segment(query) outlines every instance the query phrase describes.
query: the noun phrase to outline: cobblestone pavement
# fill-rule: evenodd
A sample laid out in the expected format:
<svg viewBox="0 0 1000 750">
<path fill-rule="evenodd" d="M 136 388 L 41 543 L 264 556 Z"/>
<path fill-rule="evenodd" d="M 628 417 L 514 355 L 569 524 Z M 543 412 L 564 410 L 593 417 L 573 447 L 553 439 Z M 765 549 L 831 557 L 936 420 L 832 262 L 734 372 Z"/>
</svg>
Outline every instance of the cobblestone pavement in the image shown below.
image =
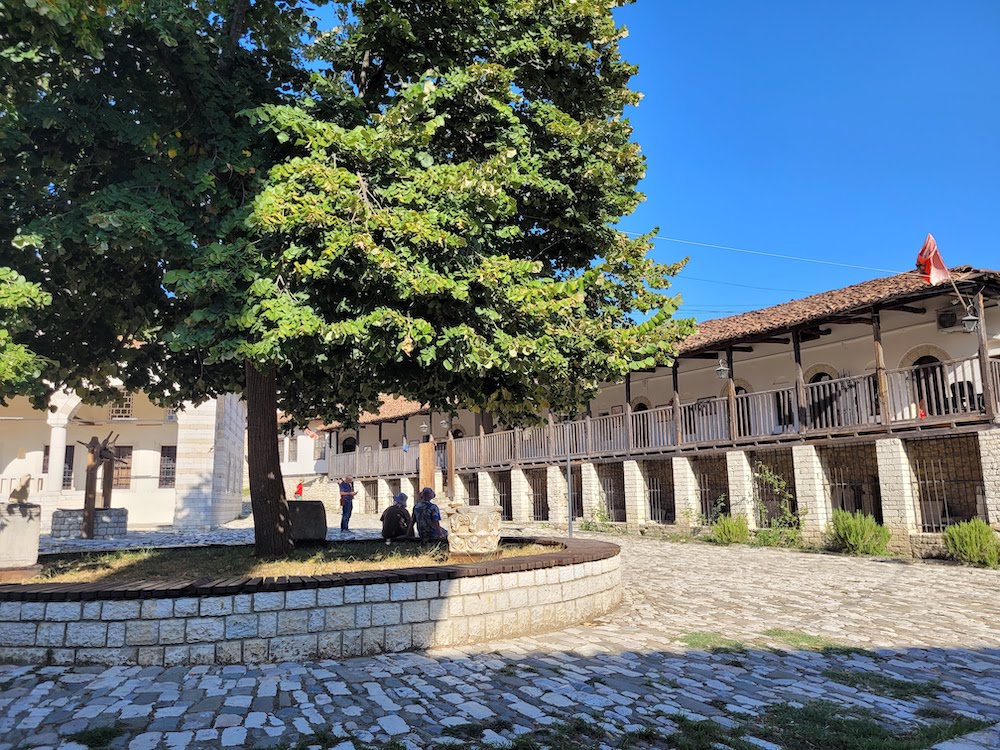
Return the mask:
<svg viewBox="0 0 1000 750">
<path fill-rule="evenodd" d="M 745 726 L 744 745 L 723 738 L 715 747 L 780 747 L 753 734 L 768 706 L 826 700 L 846 709 L 868 708 L 896 731 L 940 720 L 926 717 L 950 712 L 995 726 L 937 746 L 943 750 L 982 750 L 1000 745 L 1000 573 L 940 564 L 910 564 L 763 549 L 674 543 L 648 538 L 611 537 L 623 547 L 624 600 L 621 608 L 597 622 L 535 637 L 473 647 L 302 664 L 161 668 L 57 668 L 0 666 L 0 750 L 27 747 L 84 750 L 66 738 L 81 730 L 117 724 L 123 732 L 108 747 L 138 749 L 296 746 L 360 750 L 364 748 L 507 747 L 527 735 L 577 719 L 587 723 L 610 749 L 635 737 L 633 747 L 671 747 L 670 732 L 686 731 L 687 720 L 710 719 L 722 731 Z M 885 685 L 859 684 L 850 674 L 910 681 L 925 695 L 894 697 Z M 579 747 L 598 747 L 584 733 Z"/>
</svg>

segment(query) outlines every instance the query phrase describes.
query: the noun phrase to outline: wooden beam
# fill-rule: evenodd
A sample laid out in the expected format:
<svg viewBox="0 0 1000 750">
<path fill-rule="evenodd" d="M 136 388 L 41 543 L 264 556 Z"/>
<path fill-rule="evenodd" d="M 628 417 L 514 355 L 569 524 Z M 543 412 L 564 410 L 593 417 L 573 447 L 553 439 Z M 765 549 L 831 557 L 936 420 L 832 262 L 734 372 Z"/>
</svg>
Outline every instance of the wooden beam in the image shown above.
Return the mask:
<svg viewBox="0 0 1000 750">
<path fill-rule="evenodd" d="M 830 335 L 832 333 L 832 329 L 826 329 L 818 328 L 816 329 L 803 330 L 800 335 L 802 341 L 807 341 L 816 340 L 821 337 Z"/>
<path fill-rule="evenodd" d="M 626 374 L 624 386 L 625 386 L 625 402 L 627 405 L 631 403 L 631 372 Z"/>
<path fill-rule="evenodd" d="M 845 317 L 834 317 L 826 321 L 832 324 L 845 325 L 853 324 L 864 325 L 871 325 L 873 321 L 869 318 Z"/>
<path fill-rule="evenodd" d="M 796 369 L 796 390 L 798 405 L 797 405 L 799 428 L 800 433 L 805 432 L 807 428 L 806 410 L 807 396 L 805 385 L 801 356 L 801 342 L 799 330 L 795 330 L 792 334 L 793 352 Z"/>
<path fill-rule="evenodd" d="M 701 352 L 699 353 L 681 355 L 687 359 L 706 359 L 710 360 L 719 358 L 718 352 Z"/>
<path fill-rule="evenodd" d="M 736 411 L 736 399 L 734 377 L 734 360 L 733 353 L 736 347 L 729 347 L 726 352 L 728 368 L 727 389 L 728 415 L 729 434 L 730 440 L 735 440 L 738 435 L 738 429 Z"/>
<path fill-rule="evenodd" d="M 790 343 L 790 338 L 784 338 L 770 337 L 756 340 L 759 343 L 775 344 L 779 344 L 786 345 Z"/>
<path fill-rule="evenodd" d="M 974 298 L 975 311 L 979 321 L 977 328 L 978 342 L 978 353 L 980 362 L 985 414 L 990 421 L 994 421 L 997 415 L 997 394 L 992 376 L 986 328 L 986 321 L 984 301 L 981 289 Z"/>
<path fill-rule="evenodd" d="M 910 306 L 911 305 L 898 305 L 886 307 L 886 309 L 914 314 L 923 315 L 927 312 L 926 308 Z"/>
<path fill-rule="evenodd" d="M 889 403 L 889 393 L 883 347 L 881 338 L 880 315 L 878 308 L 872 308 L 872 315 L 873 339 L 874 344 L 878 394 L 882 423 L 886 426 L 891 425 L 891 419 Z"/>
<path fill-rule="evenodd" d="M 736 351 L 746 353 L 751 353 L 754 351 L 752 346 L 732 346 L 727 348 L 727 351 L 730 355 L 732 351 Z"/>
</svg>

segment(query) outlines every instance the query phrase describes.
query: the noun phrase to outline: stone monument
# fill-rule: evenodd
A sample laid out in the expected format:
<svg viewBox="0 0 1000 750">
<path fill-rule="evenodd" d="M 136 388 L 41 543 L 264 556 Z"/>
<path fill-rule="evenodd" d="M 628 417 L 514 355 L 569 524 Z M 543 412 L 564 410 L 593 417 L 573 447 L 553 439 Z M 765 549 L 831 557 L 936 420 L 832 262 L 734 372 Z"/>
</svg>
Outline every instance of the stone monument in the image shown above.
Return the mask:
<svg viewBox="0 0 1000 750">
<path fill-rule="evenodd" d="M 5 506 L 0 511 L 0 582 L 14 582 L 28 579 L 38 574 L 40 567 L 37 563 L 38 558 L 41 521 L 41 506 L 27 502 L 30 491 L 31 474 L 24 474 L 12 491 Z"/>
<path fill-rule="evenodd" d="M 491 559 L 497 556 L 501 532 L 502 509 L 499 505 L 489 506 L 470 506 L 454 500 L 446 506 L 449 550 L 451 559 L 458 562 L 464 562 Z"/>
</svg>

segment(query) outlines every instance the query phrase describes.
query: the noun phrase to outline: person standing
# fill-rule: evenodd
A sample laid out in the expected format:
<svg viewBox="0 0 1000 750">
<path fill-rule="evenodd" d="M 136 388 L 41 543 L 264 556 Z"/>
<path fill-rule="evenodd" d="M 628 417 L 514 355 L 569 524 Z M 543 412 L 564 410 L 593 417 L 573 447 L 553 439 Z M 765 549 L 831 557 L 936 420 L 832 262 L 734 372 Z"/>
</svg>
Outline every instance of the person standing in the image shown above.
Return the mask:
<svg viewBox="0 0 1000 750">
<path fill-rule="evenodd" d="M 342 532 L 349 532 L 349 523 L 353 508 L 353 501 L 356 493 L 352 476 L 344 476 L 339 486 L 340 494 L 340 502 L 342 510 L 342 515 L 340 528 Z"/>
<path fill-rule="evenodd" d="M 381 534 L 388 544 L 393 540 L 403 539 L 411 536 L 412 528 L 412 520 L 410 514 L 406 508 L 408 497 L 404 492 L 393 496 L 393 504 L 384 511 L 380 519 L 382 523 L 382 529 Z"/>
<path fill-rule="evenodd" d="M 299 481 L 297 485 L 293 497 L 294 500 L 302 500 L 303 498 L 304 489 L 303 482 Z"/>
<path fill-rule="evenodd" d="M 413 522 L 420 540 L 438 540 L 447 538 L 447 531 L 440 526 L 441 517 L 439 507 L 431 501 L 437 496 L 433 489 L 426 487 L 421 490 L 419 497 L 419 502 L 415 504 L 413 511 Z"/>
</svg>

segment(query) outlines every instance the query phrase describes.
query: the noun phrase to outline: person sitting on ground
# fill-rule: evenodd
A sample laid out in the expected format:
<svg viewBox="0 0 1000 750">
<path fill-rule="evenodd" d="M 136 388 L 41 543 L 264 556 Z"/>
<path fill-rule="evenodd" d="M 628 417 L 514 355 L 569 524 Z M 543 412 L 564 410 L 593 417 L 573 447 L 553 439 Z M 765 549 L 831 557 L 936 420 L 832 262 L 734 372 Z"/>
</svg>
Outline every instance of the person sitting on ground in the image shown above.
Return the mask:
<svg viewBox="0 0 1000 750">
<path fill-rule="evenodd" d="M 413 521 L 418 535 L 421 540 L 438 540 L 447 538 L 447 531 L 440 526 L 441 517 L 439 507 L 431 501 L 437 496 L 433 489 L 426 487 L 421 490 L 419 497 L 419 502 L 415 504 L 413 511 Z"/>
<path fill-rule="evenodd" d="M 409 512 L 406 508 L 408 497 L 404 492 L 393 496 L 393 504 L 385 510 L 381 516 L 382 527 L 381 536 L 385 539 L 387 544 L 391 541 L 410 537 L 412 530 L 412 520 Z"/>
</svg>

